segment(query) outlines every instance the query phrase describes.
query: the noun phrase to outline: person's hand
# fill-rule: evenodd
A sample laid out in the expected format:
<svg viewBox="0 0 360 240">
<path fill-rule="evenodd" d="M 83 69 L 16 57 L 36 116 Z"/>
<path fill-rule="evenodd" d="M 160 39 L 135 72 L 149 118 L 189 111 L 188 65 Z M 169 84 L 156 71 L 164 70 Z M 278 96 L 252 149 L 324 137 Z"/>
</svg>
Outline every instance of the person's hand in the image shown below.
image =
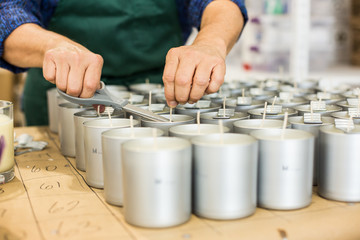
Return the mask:
<svg viewBox="0 0 360 240">
<path fill-rule="evenodd" d="M 167 103 L 170 107 L 175 107 L 178 103 L 185 104 L 186 102 L 193 103 L 197 102 L 206 92 L 208 94 L 217 92 L 224 81 L 225 69 L 225 61 L 226 51 L 222 51 L 210 44 L 194 44 L 189 46 L 184 46 L 170 49 L 166 57 L 166 61 L 163 76 L 163 81 L 165 89 L 165 95 Z"/>
<path fill-rule="evenodd" d="M 43 67 L 43 75 L 45 79 L 55 84 L 61 90 L 72 96 L 84 98 L 92 97 L 94 93 L 99 87 L 103 63 L 103 59 L 100 55 L 93 53 L 84 47 L 78 44 L 69 42 L 63 42 L 46 51 L 44 56 Z"/>
</svg>

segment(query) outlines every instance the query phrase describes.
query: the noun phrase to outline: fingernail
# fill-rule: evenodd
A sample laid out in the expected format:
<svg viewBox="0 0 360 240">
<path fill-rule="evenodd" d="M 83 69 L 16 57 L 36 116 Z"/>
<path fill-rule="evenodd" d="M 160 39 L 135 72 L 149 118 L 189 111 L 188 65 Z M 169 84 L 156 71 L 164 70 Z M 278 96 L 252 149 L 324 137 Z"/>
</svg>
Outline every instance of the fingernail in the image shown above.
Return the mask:
<svg viewBox="0 0 360 240">
<path fill-rule="evenodd" d="M 178 103 L 175 101 L 170 101 L 169 104 L 170 107 L 176 107 Z"/>
</svg>

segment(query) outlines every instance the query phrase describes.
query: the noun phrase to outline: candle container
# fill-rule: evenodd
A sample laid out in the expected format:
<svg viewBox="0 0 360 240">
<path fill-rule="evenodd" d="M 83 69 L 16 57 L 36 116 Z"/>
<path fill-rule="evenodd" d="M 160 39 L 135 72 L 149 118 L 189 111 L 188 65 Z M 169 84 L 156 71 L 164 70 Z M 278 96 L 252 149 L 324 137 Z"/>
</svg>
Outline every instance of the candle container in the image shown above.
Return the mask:
<svg viewBox="0 0 360 240">
<path fill-rule="evenodd" d="M 303 99 L 305 98 L 294 97 L 296 98 L 289 99 L 285 99 L 277 98 L 275 102 L 276 105 L 280 105 L 284 108 L 292 108 L 301 105 L 308 104 L 309 102 L 310 101 Z M 267 100 L 268 104 L 268 107 L 272 107 L 270 105 L 273 103 L 274 99 L 275 98 L 272 98 Z"/>
<path fill-rule="evenodd" d="M 299 113 L 295 110 L 291 108 L 282 108 L 281 112 L 275 113 L 277 114 L 272 114 L 266 113 L 266 119 L 278 119 L 283 120 L 285 115 L 285 112 L 288 112 L 288 116 L 290 117 L 299 115 L 297 114 Z M 249 114 L 251 119 L 262 119 L 263 117 L 264 108 L 256 108 L 258 109 L 253 109 L 248 111 Z M 271 105 L 266 108 L 271 109 Z"/>
<path fill-rule="evenodd" d="M 320 113 L 322 117 L 323 116 L 330 116 L 332 113 L 336 112 L 341 111 L 342 108 L 338 106 L 334 105 L 327 105 L 326 104 L 325 109 L 321 110 L 314 110 L 314 113 Z M 305 113 L 311 113 L 311 105 L 309 104 L 305 104 L 307 105 L 302 105 L 294 107 L 294 109 L 298 111 L 298 115 L 300 116 L 304 116 Z"/>
<path fill-rule="evenodd" d="M 0 184 L 6 183 L 10 181 L 14 178 L 14 164 L 15 166 L 14 157 L 14 135 L 13 124 L 14 126 L 13 119 L 13 106 L 12 102 L 0 100 Z"/>
<path fill-rule="evenodd" d="M 187 115 L 173 114 L 172 117 L 172 121 L 166 122 L 159 122 L 151 121 L 144 119 L 141 120 L 141 126 L 146 127 L 151 127 L 161 129 L 164 133 L 165 137 L 169 135 L 169 129 L 174 126 L 189 124 L 191 124 L 195 123 L 195 118 Z M 170 119 L 170 115 L 168 114 L 164 114 L 166 115 L 160 115 L 166 118 Z"/>
<path fill-rule="evenodd" d="M 122 150 L 121 145 L 127 141 L 136 139 L 149 137 L 153 137 L 154 131 L 156 131 L 157 137 L 161 136 L 165 133 L 158 129 L 142 127 L 135 127 L 133 128 L 127 128 L 113 129 L 106 131 L 102 133 L 102 151 L 104 175 L 104 196 L 106 201 L 111 204 L 119 206 L 123 206 L 123 184 L 122 161 Z"/>
<path fill-rule="evenodd" d="M 220 133 L 220 128 L 218 125 L 212 124 L 186 124 L 188 125 L 183 125 L 171 127 L 169 130 L 169 136 L 179 137 L 182 138 L 190 140 L 192 138 L 196 136 L 206 135 L 211 134 Z M 230 132 L 230 129 L 226 127 L 223 127 L 223 132 L 226 133 Z"/>
<path fill-rule="evenodd" d="M 241 134 L 213 134 L 211 135 L 194 137 L 191 141 L 193 145 L 193 184 L 194 188 L 193 193 L 193 210 L 196 215 L 207 218 L 222 220 L 234 219 L 248 216 L 254 213 L 256 208 L 258 145 L 256 139 L 250 136 Z"/>
<path fill-rule="evenodd" d="M 334 94 L 328 93 L 329 94 L 324 93 L 324 98 L 319 95 L 322 95 L 321 92 L 316 93 L 318 94 L 311 94 L 304 97 L 306 99 L 310 101 L 318 101 L 320 98 L 321 97 L 322 101 L 323 101 L 328 105 L 336 104 L 336 103 L 345 100 L 343 99 L 345 98 L 338 94 Z M 328 96 L 325 97 L 325 95 L 326 95 Z"/>
<path fill-rule="evenodd" d="M 281 129 L 283 125 L 283 120 L 273 119 L 263 119 L 265 120 L 259 119 L 247 119 L 243 120 L 237 121 L 233 123 L 234 131 L 235 133 L 248 134 L 255 130 L 268 129 Z M 288 124 L 286 128 L 290 128 L 290 124 Z"/>
<path fill-rule="evenodd" d="M 56 133 L 58 132 L 58 128 L 57 105 L 57 98 L 58 94 L 56 88 L 52 88 L 48 90 L 47 91 L 47 100 L 48 118 L 50 131 Z"/>
<path fill-rule="evenodd" d="M 249 90 L 249 94 L 245 95 L 251 97 L 252 97 L 252 99 L 261 101 L 265 101 L 275 96 L 277 94 L 273 91 L 264 91 L 263 89 L 259 88 L 250 88 Z"/>
<path fill-rule="evenodd" d="M 221 93 L 220 91 L 215 93 L 203 95 L 202 100 L 209 100 L 213 103 L 218 104 L 223 104 L 224 98 L 230 98 L 232 95 L 230 90 L 224 90 L 222 86 L 221 89 L 222 89 Z"/>
<path fill-rule="evenodd" d="M 129 86 L 130 90 L 138 94 L 144 95 L 146 96 L 147 94 L 147 97 L 150 91 L 154 92 L 161 92 L 162 90 L 162 86 L 161 84 L 151 83 L 135 83 L 137 84 L 132 84 Z"/>
<path fill-rule="evenodd" d="M 352 202 L 360 202 L 360 150 L 359 146 L 360 138 L 360 126 L 356 124 L 354 129 L 347 133 L 342 130 L 338 129 L 333 125 L 328 126 L 324 126 L 320 128 L 320 153 L 318 187 L 318 191 L 319 195 L 328 199 L 339 201 Z"/>
<path fill-rule="evenodd" d="M 106 85 L 107 90 L 112 94 L 115 96 L 116 96 L 116 93 L 121 92 L 126 92 L 128 90 L 126 86 L 120 85 Z"/>
<path fill-rule="evenodd" d="M 191 164 L 192 166 L 191 146 L 190 142 L 186 140 L 177 138 L 164 137 L 162 138 L 152 138 L 132 140 L 123 144 L 122 149 L 124 184 L 124 212 L 125 220 L 130 224 L 142 227 L 155 228 L 169 227 L 181 224 L 189 220 L 191 213 Z"/>
<path fill-rule="evenodd" d="M 343 111 L 348 111 L 349 108 L 356 108 L 358 107 L 357 104 L 353 105 L 349 104 L 349 102 L 347 101 L 341 101 L 335 104 L 340 107 L 341 107 Z M 351 101 L 350 98 L 349 101 Z M 354 100 L 357 101 L 357 99 Z"/>
<path fill-rule="evenodd" d="M 187 108 L 186 105 L 181 105 L 179 104 L 175 109 L 175 113 L 177 114 L 188 115 L 193 117 L 196 118 L 198 110 L 201 113 L 218 111 L 219 110 L 221 106 L 220 104 L 210 103 L 210 105 L 206 107 L 195 108 Z"/>
<path fill-rule="evenodd" d="M 321 123 L 310 123 L 304 122 L 304 117 L 302 116 L 298 116 L 296 117 L 292 117 L 288 120 L 291 125 L 292 128 L 302 130 L 310 133 L 314 135 L 315 136 L 314 157 L 313 178 L 313 185 L 317 185 L 318 169 L 320 168 L 318 167 L 319 161 L 319 151 L 320 147 L 319 142 L 319 133 L 320 127 L 327 125 L 331 125 L 334 124 L 334 119 L 331 117 L 321 117 Z"/>
<path fill-rule="evenodd" d="M 301 130 L 291 129 L 268 129 L 264 130 L 252 131 L 250 135 L 259 140 L 258 194 L 258 206 L 269 209 L 284 210 L 289 210 L 302 208 L 307 206 L 311 203 L 312 191 L 314 144 L 314 136 L 307 132 Z"/>
<path fill-rule="evenodd" d="M 330 116 L 334 118 L 341 119 L 350 119 L 350 116 L 348 111 L 341 111 L 332 113 L 331 114 Z M 353 122 L 356 124 L 360 124 L 360 118 L 356 117 L 353 117 Z"/>
<path fill-rule="evenodd" d="M 58 133 L 58 129 L 59 125 L 58 120 L 58 115 L 59 109 L 58 111 L 59 106 L 58 105 L 62 103 L 67 103 L 68 101 L 58 95 L 56 88 L 52 88 L 48 90 L 47 91 L 47 100 L 48 118 L 50 131 L 54 133 Z"/>
<path fill-rule="evenodd" d="M 59 132 L 60 148 L 61 152 L 64 156 L 73 157 L 75 157 L 75 133 L 74 114 L 76 113 L 84 110 L 84 108 L 77 104 L 69 103 L 63 103 L 59 105 L 58 110 L 58 118 L 59 128 L 58 126 Z"/>
<path fill-rule="evenodd" d="M 227 99 L 225 104 L 226 108 L 236 109 L 235 110 L 235 112 L 243 112 L 247 113 L 249 110 L 259 108 L 263 106 L 264 106 L 264 101 L 256 100 L 252 100 L 251 102 L 242 104 L 237 101 L 237 99 Z"/>
<path fill-rule="evenodd" d="M 84 129 L 84 148 L 85 152 L 86 174 L 86 181 L 90 186 L 98 188 L 103 188 L 104 184 L 103 169 L 102 152 L 101 137 L 101 133 L 108 130 L 116 128 L 124 128 L 130 126 L 130 119 L 95 119 L 83 123 Z M 140 126 L 140 122 L 136 120 L 133 121 L 134 126 Z"/>
<path fill-rule="evenodd" d="M 99 119 L 107 119 L 109 114 L 105 111 L 99 115 L 95 109 L 87 109 L 87 110 L 75 113 L 74 115 L 75 133 L 75 152 L 76 164 L 76 168 L 82 171 L 86 171 L 85 155 L 84 151 L 84 130 L 83 123 L 90 120 Z M 124 111 L 114 110 L 111 114 L 112 119 L 113 118 L 123 118 L 124 116 Z"/>
<path fill-rule="evenodd" d="M 200 115 L 200 119 L 201 123 L 206 124 L 218 124 L 220 119 L 221 120 L 222 120 L 224 126 L 229 128 L 230 132 L 233 132 L 233 123 L 236 121 L 245 119 L 249 119 L 249 115 L 245 113 L 239 112 L 235 112 L 234 115 L 230 116 L 225 116 L 225 117 L 221 115 L 220 116 L 218 112 L 211 112 L 207 113 L 204 113 Z"/>
</svg>

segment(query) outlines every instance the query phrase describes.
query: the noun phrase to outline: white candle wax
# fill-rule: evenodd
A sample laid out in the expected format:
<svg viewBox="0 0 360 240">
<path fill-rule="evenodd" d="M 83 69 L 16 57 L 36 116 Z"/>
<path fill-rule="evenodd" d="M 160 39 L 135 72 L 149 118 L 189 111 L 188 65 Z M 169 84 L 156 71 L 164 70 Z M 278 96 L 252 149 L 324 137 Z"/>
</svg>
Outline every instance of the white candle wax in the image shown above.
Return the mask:
<svg viewBox="0 0 360 240">
<path fill-rule="evenodd" d="M 1 114 L 0 115 L 0 173 L 5 172 L 11 169 L 14 165 L 14 159 L 13 134 L 14 136 L 13 129 L 13 119 L 5 115 Z"/>
</svg>

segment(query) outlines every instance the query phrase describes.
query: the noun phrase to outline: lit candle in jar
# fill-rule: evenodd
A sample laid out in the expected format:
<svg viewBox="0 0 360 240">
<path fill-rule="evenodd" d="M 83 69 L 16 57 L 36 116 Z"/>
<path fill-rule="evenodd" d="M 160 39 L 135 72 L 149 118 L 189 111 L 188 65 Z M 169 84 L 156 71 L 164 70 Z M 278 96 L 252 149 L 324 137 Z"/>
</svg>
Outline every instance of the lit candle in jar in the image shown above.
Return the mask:
<svg viewBox="0 0 360 240">
<path fill-rule="evenodd" d="M 14 140 L 13 139 L 14 135 L 13 126 L 13 103 L 6 101 L 0 101 L 0 184 L 5 183 L 11 181 L 14 177 L 14 169 L 13 171 L 14 163 L 14 148 L 13 144 Z"/>
</svg>

